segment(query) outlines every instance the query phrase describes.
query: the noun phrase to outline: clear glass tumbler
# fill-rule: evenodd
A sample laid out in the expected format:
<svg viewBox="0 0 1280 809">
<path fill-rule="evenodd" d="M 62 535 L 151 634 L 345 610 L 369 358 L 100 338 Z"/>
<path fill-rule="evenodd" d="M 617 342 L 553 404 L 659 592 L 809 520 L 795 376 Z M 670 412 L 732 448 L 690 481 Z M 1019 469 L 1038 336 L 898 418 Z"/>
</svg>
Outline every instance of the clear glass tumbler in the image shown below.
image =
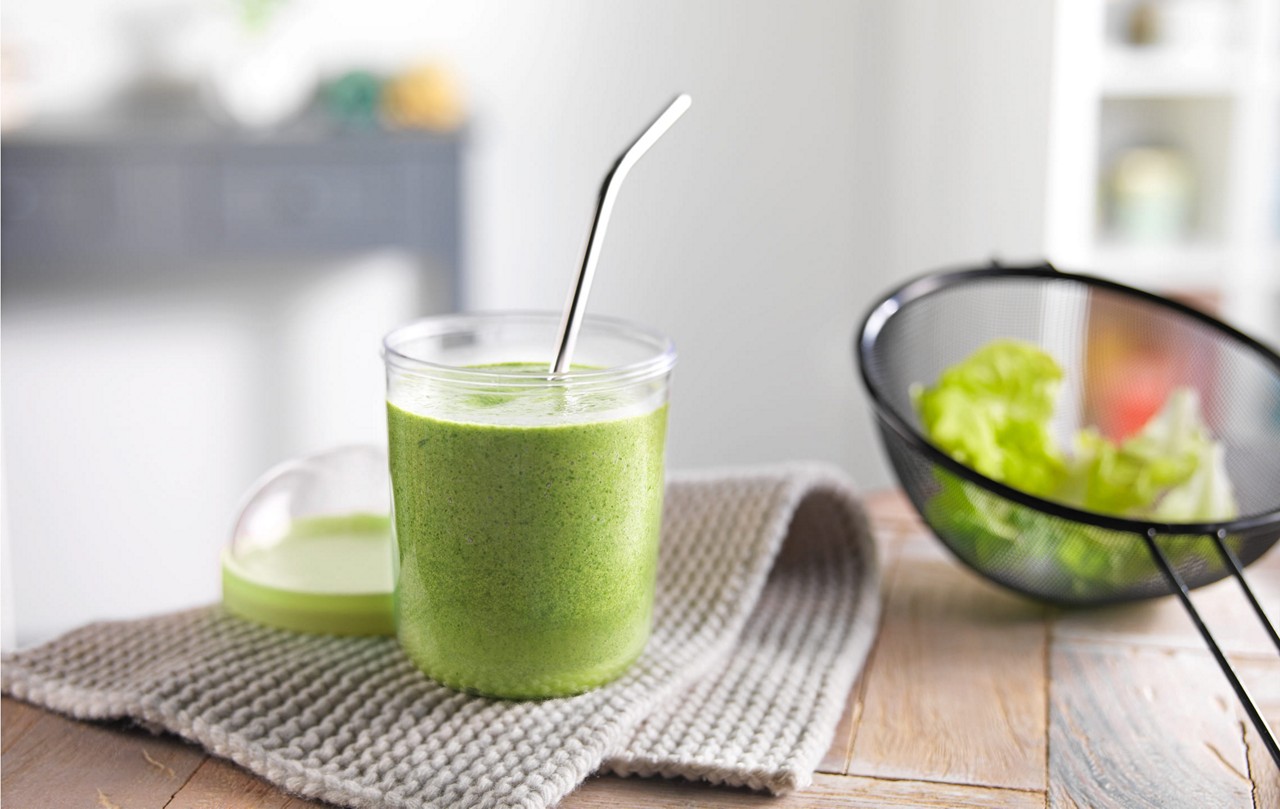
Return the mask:
<svg viewBox="0 0 1280 809">
<path fill-rule="evenodd" d="M 596 316 L 584 319 L 570 372 L 553 376 L 548 371 L 559 328 L 558 314 L 484 314 L 423 319 L 393 331 L 385 339 L 389 447 L 396 545 L 395 621 L 400 644 L 415 664 L 431 677 L 451 687 L 503 698 L 540 698 L 580 693 L 616 678 L 641 654 L 650 632 L 662 506 L 668 387 L 676 353 L 669 339 L 638 326 Z"/>
</svg>

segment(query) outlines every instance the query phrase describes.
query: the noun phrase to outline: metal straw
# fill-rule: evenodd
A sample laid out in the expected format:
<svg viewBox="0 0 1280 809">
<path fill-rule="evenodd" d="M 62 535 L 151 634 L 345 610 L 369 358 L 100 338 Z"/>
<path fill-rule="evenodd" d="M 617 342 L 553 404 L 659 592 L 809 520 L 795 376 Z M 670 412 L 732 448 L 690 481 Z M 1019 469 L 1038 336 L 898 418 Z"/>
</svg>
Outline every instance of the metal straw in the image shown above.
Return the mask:
<svg viewBox="0 0 1280 809">
<path fill-rule="evenodd" d="M 567 299 L 562 319 L 555 358 L 549 370 L 554 375 L 566 372 L 569 368 L 577 336 L 585 310 L 590 287 L 602 246 L 604 236 L 619 189 L 628 172 L 653 145 L 691 106 L 691 97 L 681 93 L 669 105 L 618 159 L 605 177 L 601 187 L 595 216 L 590 230 L 576 282 Z"/>
</svg>

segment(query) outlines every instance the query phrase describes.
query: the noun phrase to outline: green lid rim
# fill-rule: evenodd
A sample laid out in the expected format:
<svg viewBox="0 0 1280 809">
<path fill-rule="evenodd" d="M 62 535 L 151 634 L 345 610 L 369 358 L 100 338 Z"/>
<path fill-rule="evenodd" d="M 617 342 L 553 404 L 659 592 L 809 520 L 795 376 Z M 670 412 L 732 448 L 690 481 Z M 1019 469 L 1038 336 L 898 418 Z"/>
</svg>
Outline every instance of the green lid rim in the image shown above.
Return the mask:
<svg viewBox="0 0 1280 809">
<path fill-rule="evenodd" d="M 342 594 L 309 592 L 272 586 L 253 579 L 238 565 L 227 547 L 222 554 L 222 581 L 223 605 L 231 613 L 251 621 L 287 630 L 310 633 L 341 635 L 395 635 L 393 598 L 392 592 Z"/>
</svg>

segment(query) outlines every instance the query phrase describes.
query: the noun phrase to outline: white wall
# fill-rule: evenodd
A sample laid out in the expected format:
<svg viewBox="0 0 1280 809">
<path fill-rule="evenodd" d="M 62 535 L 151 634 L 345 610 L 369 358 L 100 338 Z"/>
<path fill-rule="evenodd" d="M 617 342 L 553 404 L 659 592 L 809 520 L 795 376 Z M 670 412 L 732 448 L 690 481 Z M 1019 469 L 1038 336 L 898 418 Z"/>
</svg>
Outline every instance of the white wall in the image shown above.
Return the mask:
<svg viewBox="0 0 1280 809">
<path fill-rule="evenodd" d="M 672 408 L 669 461 L 678 468 L 816 457 L 838 463 L 869 487 L 888 482 L 851 360 L 852 331 L 873 297 L 905 274 L 991 255 L 1037 254 L 1041 245 L 1051 8 L 1048 0 L 937 0 L 770 2 L 451 2 L 317 0 L 302 7 L 318 64 L 327 71 L 358 64 L 389 66 L 426 55 L 450 61 L 463 79 L 471 105 L 465 244 L 470 308 L 559 308 L 579 255 L 598 183 L 609 162 L 676 90 L 691 92 L 695 106 L 630 176 L 612 224 L 590 309 L 653 324 L 675 337 L 681 354 Z M 272 339 L 249 327 L 242 304 L 253 288 L 222 292 L 211 302 L 144 297 L 145 306 L 73 292 L 45 301 L 9 295 L 4 310 L 4 451 L 17 641 L 25 644 L 92 617 L 134 614 L 217 598 L 214 558 L 237 497 L 265 460 L 378 433 L 376 332 L 402 318 L 412 271 L 387 257 L 381 275 L 331 268 L 271 297 L 294 312 Z M 3 9 L 6 33 L 27 37 L 29 55 L 48 69 L 34 91 L 52 107 L 90 106 L 128 72 L 129 56 L 105 33 L 121 7 L 152 8 L 162 0 L 10 0 Z M 289 391 L 310 393 L 289 430 L 272 432 L 269 452 L 246 449 L 247 436 L 262 436 L 263 395 L 240 397 L 268 338 L 284 360 L 310 370 Z M 52 374 L 58 356 L 103 329 L 85 370 Z M 366 302 L 357 321 L 325 332 L 330 304 L 354 294 Z M 370 348 L 342 363 L 345 385 L 323 373 L 335 339 Z M 136 363 L 148 367 L 143 408 L 132 413 L 126 379 Z M 120 477 L 66 510 L 66 491 L 105 476 Z M 195 469 L 186 437 L 193 423 L 209 425 Z M 187 350 L 205 359 L 198 375 L 177 361 Z M 108 412 L 116 428 L 112 435 L 94 434 Z M 176 337 L 166 346 L 147 339 L 162 329 Z M 121 446 L 142 445 L 122 465 Z M 74 66 L 56 56 L 77 52 Z"/>
<path fill-rule="evenodd" d="M 886 173 L 880 184 L 889 213 L 883 238 L 890 276 L 999 257 L 1011 261 L 1043 258 L 1045 185 L 1047 174 L 1053 9 L 1051 0 L 1020 2 L 1016 0 L 901 0 L 877 6 L 883 51 L 893 68 L 881 126 Z"/>
<path fill-rule="evenodd" d="M 411 318 L 417 289 L 414 265 L 395 256 L 373 256 L 339 265 L 237 270 L 255 281 L 235 284 L 210 268 L 161 287 L 136 283 L 100 284 L 78 289 L 21 287 L 5 294 L 3 317 L 3 406 L 6 567 L 4 605 L 18 645 L 44 638 L 91 618 L 136 615 L 217 599 L 219 555 L 244 490 L 265 468 L 289 457 L 344 443 L 378 440 L 383 431 L 382 378 L 377 344 L 388 322 Z"/>
</svg>

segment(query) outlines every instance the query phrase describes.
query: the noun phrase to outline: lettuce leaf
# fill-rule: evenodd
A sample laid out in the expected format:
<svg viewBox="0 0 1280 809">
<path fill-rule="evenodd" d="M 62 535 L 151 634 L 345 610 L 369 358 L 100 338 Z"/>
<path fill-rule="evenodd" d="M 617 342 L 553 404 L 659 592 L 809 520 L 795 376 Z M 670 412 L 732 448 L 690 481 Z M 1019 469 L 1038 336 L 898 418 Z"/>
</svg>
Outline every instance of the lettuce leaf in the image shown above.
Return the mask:
<svg viewBox="0 0 1280 809">
<path fill-rule="evenodd" d="M 995 480 L 1041 497 L 1096 513 L 1174 523 L 1230 520 L 1239 512 L 1225 467 L 1223 446 L 1212 438 L 1201 414 L 1198 394 L 1191 388 L 1175 389 L 1159 411 L 1137 434 L 1117 444 L 1089 427 L 1078 432 L 1067 455 L 1058 446 L 1049 427 L 1063 373 L 1053 358 L 1031 343 L 998 339 L 943 372 L 933 387 L 916 386 L 911 393 L 925 432 L 934 443 L 957 460 Z M 1009 581 L 1046 581 L 1054 575 L 1066 575 L 1072 595 L 1088 599 L 1116 594 L 1143 580 L 1160 578 L 1145 548 L 1136 537 L 1055 518 L 995 496 L 940 469 L 936 473 L 940 488 L 925 507 L 925 517 L 952 541 L 954 550 L 973 564 Z M 1173 563 L 1218 564 L 1217 557 L 1200 542 L 1180 542 L 1165 548 Z"/>
<path fill-rule="evenodd" d="M 911 392 L 925 430 L 933 442 L 958 461 L 995 480 L 1004 482 L 1036 495 L 1048 495 L 1060 486 L 1067 470 L 1049 429 L 1058 387 L 1064 373 L 1052 357 L 1030 343 L 1013 340 L 997 340 L 982 347 L 965 360 L 945 370 L 934 387 L 926 389 L 918 386 Z"/>
<path fill-rule="evenodd" d="M 1213 440 L 1201 416 L 1198 392 L 1186 387 L 1173 390 L 1161 409 L 1136 435 L 1116 446 L 1091 429 L 1082 430 L 1077 436 L 1070 471 L 1057 499 L 1095 512 L 1170 522 L 1222 521 L 1234 518 L 1238 512 L 1230 482 L 1226 477 L 1222 446 Z"/>
</svg>

